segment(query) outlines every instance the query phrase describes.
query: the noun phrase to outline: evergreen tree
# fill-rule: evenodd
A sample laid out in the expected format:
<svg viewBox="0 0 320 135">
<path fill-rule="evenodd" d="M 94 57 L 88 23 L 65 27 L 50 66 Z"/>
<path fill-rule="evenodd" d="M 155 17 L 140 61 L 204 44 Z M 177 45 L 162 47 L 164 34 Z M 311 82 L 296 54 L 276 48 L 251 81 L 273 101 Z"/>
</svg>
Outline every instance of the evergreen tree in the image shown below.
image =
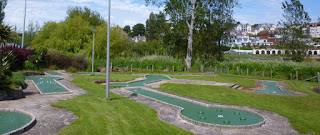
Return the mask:
<svg viewBox="0 0 320 135">
<path fill-rule="evenodd" d="M 128 35 L 131 31 L 131 29 L 129 25 L 126 25 L 123 29 Z"/>
<path fill-rule="evenodd" d="M 139 36 L 137 35 L 144 36 L 145 34 L 145 28 L 144 24 L 138 23 L 139 24 L 134 25 L 133 30 L 132 28 L 133 31 L 130 36 L 134 37 L 135 36 Z"/>
</svg>

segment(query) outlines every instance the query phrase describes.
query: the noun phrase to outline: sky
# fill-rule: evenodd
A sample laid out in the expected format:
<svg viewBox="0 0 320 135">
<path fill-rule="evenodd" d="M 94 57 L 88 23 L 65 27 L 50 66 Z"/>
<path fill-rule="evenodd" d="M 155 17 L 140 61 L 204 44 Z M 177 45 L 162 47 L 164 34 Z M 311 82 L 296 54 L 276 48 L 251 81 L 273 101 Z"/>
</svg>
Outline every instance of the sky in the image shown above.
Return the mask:
<svg viewBox="0 0 320 135">
<path fill-rule="evenodd" d="M 108 0 L 27 0 L 27 12 L 26 23 L 31 22 L 29 21 L 38 22 L 42 26 L 45 22 L 52 21 L 58 22 L 64 20 L 67 16 L 66 12 L 68 8 L 78 6 L 86 6 L 95 11 L 99 12 L 104 19 L 107 20 L 108 10 Z M 234 16 L 236 20 L 242 23 L 256 24 L 257 23 L 272 23 L 277 24 L 282 18 L 282 13 L 281 4 L 284 0 L 239 0 L 241 6 L 234 9 Z M 122 27 L 126 25 L 130 25 L 131 27 L 138 23 L 142 23 L 145 24 L 145 22 L 148 18 L 151 12 L 158 13 L 159 11 L 163 11 L 163 7 L 149 6 L 145 6 L 145 0 L 112 0 L 111 9 L 111 21 L 113 25 L 118 25 Z M 17 27 L 19 31 L 22 31 L 23 24 L 24 6 L 24 0 L 8 0 L 7 6 L 4 11 L 5 11 L 6 15 L 4 20 L 5 24 Z M 311 18 L 312 22 L 316 22 L 320 13 L 320 7 L 319 9 L 320 1 L 318 0 L 301 0 L 301 2 Z"/>
</svg>

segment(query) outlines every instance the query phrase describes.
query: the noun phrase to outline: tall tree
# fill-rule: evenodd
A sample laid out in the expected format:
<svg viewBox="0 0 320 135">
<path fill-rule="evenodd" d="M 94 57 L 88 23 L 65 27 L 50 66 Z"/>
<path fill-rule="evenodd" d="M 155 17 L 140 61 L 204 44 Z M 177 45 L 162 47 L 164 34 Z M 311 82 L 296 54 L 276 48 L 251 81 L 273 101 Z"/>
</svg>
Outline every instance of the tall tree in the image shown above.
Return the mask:
<svg viewBox="0 0 320 135">
<path fill-rule="evenodd" d="M 35 24 L 33 21 L 30 21 L 28 25 L 28 31 L 26 31 L 25 36 L 25 47 L 26 47 L 30 46 L 32 41 L 40 29 L 40 26 L 38 22 L 36 20 Z"/>
<path fill-rule="evenodd" d="M 311 20 L 307 12 L 305 10 L 304 12 L 304 7 L 300 2 L 299 0 L 290 0 L 289 2 L 286 0 L 286 1 L 282 3 L 282 7 L 283 11 L 284 11 L 283 16 L 285 20 L 280 20 L 282 21 L 278 23 L 283 27 L 282 33 L 283 39 L 282 43 L 283 47 L 291 52 L 289 55 L 293 61 L 299 62 L 303 61 L 304 56 L 305 58 L 306 53 L 305 53 L 308 48 L 308 45 L 307 45 L 299 39 L 305 37 L 304 35 L 304 31 L 303 30 Z"/>
<path fill-rule="evenodd" d="M 128 35 L 131 31 L 131 29 L 129 25 L 127 25 L 123 28 L 123 32 L 124 30 Z"/>
<path fill-rule="evenodd" d="M 139 23 L 135 25 L 134 24 L 133 30 L 132 28 L 133 32 L 131 34 L 132 37 L 140 35 L 142 36 L 145 35 L 145 28 L 144 24 Z"/>
<path fill-rule="evenodd" d="M 198 25 L 202 23 L 200 22 L 195 20 L 198 18 L 204 18 L 203 16 L 205 11 L 210 9 L 215 6 L 213 5 L 221 4 L 225 4 L 236 3 L 237 5 L 238 1 L 236 0 L 166 0 L 162 1 L 156 0 L 146 0 L 147 5 L 148 4 L 152 3 L 152 4 L 160 6 L 165 5 L 165 10 L 166 14 L 170 15 L 170 17 L 171 21 L 176 22 L 180 20 L 184 20 L 188 27 L 188 45 L 187 52 L 185 60 L 186 66 L 189 71 L 192 65 L 192 57 L 193 47 L 192 49 L 193 41 L 193 35 L 194 29 L 198 27 Z"/>
<path fill-rule="evenodd" d="M 167 23 L 166 22 L 166 17 L 164 13 L 162 12 L 158 13 L 160 14 L 156 14 L 152 12 L 151 12 L 149 16 L 149 18 L 146 22 L 146 36 L 149 41 L 152 40 L 160 40 L 162 41 L 165 34 L 165 33 L 169 31 L 169 28 Z"/>
<path fill-rule="evenodd" d="M 4 23 L 3 22 L 4 16 L 5 18 L 5 14 L 4 10 L 7 4 L 7 0 L 0 0 L 0 24 Z"/>
<path fill-rule="evenodd" d="M 209 9 L 212 9 L 208 11 L 208 21 L 209 23 L 207 28 L 210 29 L 211 29 L 214 39 L 216 42 L 218 46 L 218 55 L 217 59 L 218 61 L 222 61 L 223 59 L 223 52 L 222 48 L 227 44 L 228 44 L 228 38 L 230 35 L 230 31 L 234 28 L 235 24 L 235 20 L 233 18 L 233 9 L 236 5 L 233 0 L 224 0 L 225 3 L 218 4 L 214 5 L 216 6 Z"/>
</svg>

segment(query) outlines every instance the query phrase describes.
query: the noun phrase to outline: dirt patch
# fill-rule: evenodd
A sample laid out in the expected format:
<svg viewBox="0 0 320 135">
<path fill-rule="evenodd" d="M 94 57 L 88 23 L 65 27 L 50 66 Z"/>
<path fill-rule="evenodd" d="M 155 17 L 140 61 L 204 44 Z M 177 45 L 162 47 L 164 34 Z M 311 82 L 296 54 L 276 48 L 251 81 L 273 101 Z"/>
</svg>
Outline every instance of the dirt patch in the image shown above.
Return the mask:
<svg viewBox="0 0 320 135">
<path fill-rule="evenodd" d="M 106 85 L 106 80 L 96 80 L 98 81 L 93 81 L 96 83 L 102 85 Z M 110 83 L 115 83 L 119 81 L 114 80 L 110 80 Z"/>
<path fill-rule="evenodd" d="M 320 94 L 320 88 L 319 87 L 316 87 L 312 88 L 313 91 Z"/>
</svg>

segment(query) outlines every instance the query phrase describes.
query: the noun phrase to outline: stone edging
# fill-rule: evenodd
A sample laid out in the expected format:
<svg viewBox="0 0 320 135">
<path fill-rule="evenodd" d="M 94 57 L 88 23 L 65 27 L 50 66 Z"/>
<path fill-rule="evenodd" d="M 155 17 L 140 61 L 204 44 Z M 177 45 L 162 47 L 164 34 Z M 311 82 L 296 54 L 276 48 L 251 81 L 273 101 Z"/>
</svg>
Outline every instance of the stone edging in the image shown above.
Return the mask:
<svg viewBox="0 0 320 135">
<path fill-rule="evenodd" d="M 163 95 L 170 97 L 176 98 L 182 100 L 196 104 L 207 107 L 227 108 L 232 109 L 237 109 L 243 111 L 244 111 L 255 114 L 263 118 L 263 121 L 256 124 L 248 125 L 240 125 L 236 126 L 230 125 L 223 125 L 206 123 L 193 120 L 182 115 L 181 112 L 185 109 L 178 106 L 167 103 L 153 98 L 138 94 L 137 95 L 142 97 L 147 98 L 156 102 L 160 102 L 166 104 L 170 106 L 176 107 L 180 109 L 181 109 L 178 116 L 182 119 L 194 124 L 200 126 L 215 128 L 234 129 L 251 129 L 258 128 L 265 124 L 266 121 L 265 120 L 266 118 L 262 115 L 256 112 L 257 109 L 248 108 L 238 107 L 240 106 L 227 105 L 219 104 L 221 105 L 216 105 L 205 103 L 204 101 L 198 100 L 194 100 L 190 98 L 180 96 L 171 94 L 148 88 L 142 87 L 132 87 L 125 89 L 124 87 L 123 89 L 132 94 L 134 93 L 128 90 L 133 89 L 139 88 L 157 93 Z"/>
<path fill-rule="evenodd" d="M 27 131 L 33 127 L 37 122 L 36 119 L 33 114 L 28 113 L 24 111 L 13 109 L 0 108 L 0 111 L 16 112 L 21 113 L 27 115 L 31 117 L 31 121 L 22 127 L 17 129 L 4 134 L 5 135 L 21 134 L 26 131 Z"/>
</svg>

